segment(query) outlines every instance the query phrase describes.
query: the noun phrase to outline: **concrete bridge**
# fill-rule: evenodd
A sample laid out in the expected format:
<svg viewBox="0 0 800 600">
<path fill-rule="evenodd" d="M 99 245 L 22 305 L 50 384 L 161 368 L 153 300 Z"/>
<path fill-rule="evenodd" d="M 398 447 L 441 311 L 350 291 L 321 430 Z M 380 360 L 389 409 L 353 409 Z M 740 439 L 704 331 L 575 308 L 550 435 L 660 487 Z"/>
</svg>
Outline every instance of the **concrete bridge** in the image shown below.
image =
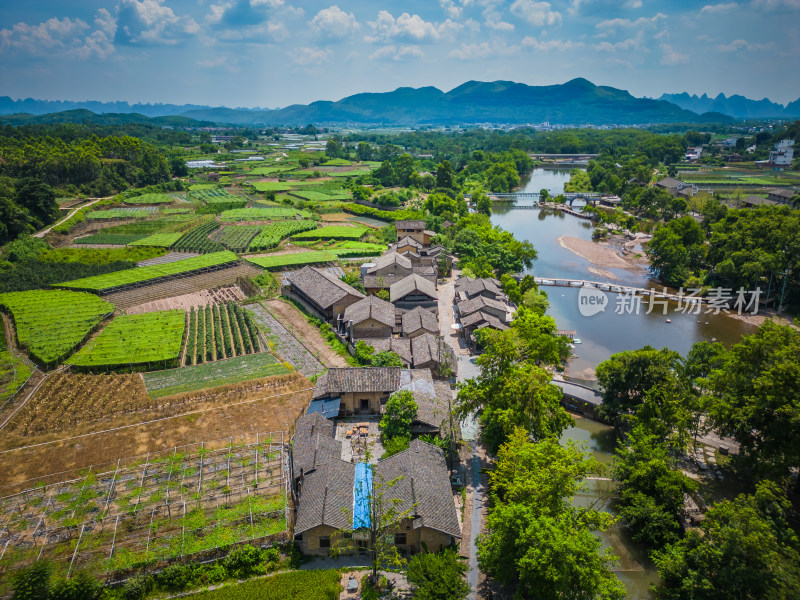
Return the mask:
<svg viewBox="0 0 800 600">
<path fill-rule="evenodd" d="M 709 298 L 695 297 L 691 297 L 684 295 L 670 293 L 663 291 L 660 292 L 654 289 L 641 288 L 612 284 L 614 283 L 569 279 L 553 278 L 533 277 L 538 285 L 564 287 L 573 287 L 577 288 L 586 287 L 614 293 L 629 294 L 676 301 L 680 301 L 690 304 L 705 304 L 709 302 Z"/>
<path fill-rule="evenodd" d="M 489 192 L 486 196 L 495 201 L 499 201 L 514 202 L 518 199 L 525 198 L 532 198 L 537 204 L 540 200 L 540 194 L 533 192 L 522 192 L 500 193 Z M 571 192 L 558 194 L 564 196 L 566 202 L 571 206 L 575 200 L 581 199 L 588 203 L 594 204 L 602 195 L 596 192 Z M 465 194 L 464 197 L 467 201 L 471 201 L 471 194 Z"/>
</svg>

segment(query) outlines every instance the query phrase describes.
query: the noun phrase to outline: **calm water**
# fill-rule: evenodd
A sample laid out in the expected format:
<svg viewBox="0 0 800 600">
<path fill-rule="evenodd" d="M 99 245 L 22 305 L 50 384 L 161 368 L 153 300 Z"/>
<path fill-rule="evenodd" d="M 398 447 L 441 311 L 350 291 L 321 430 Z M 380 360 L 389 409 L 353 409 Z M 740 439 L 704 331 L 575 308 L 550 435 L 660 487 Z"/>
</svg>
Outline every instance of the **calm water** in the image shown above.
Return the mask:
<svg viewBox="0 0 800 600">
<path fill-rule="evenodd" d="M 648 344 L 658 348 L 666 346 L 685 355 L 695 342 L 715 338 L 727 345 L 737 342 L 742 335 L 753 332 L 753 327 L 725 315 L 702 314 L 694 315 L 676 313 L 674 304 L 669 306 L 666 316 L 659 305 L 648 315 L 645 299 L 638 314 L 616 314 L 618 294 L 608 293 L 609 309 L 591 317 L 582 316 L 578 309 L 578 288 L 542 287 L 548 293 L 551 305 L 548 313 L 555 318 L 559 328 L 576 330 L 582 342 L 573 349 L 575 357 L 569 361 L 565 375 L 572 379 L 596 386 L 595 367 L 616 352 L 637 349 Z M 538 258 L 531 271 L 535 276 L 603 281 L 608 279 L 587 270 L 592 264 L 559 245 L 558 238 L 564 235 L 591 241 L 592 223 L 561 212 L 542 209 L 528 210 L 513 209 L 507 204 L 495 203 L 492 221 L 520 239 L 531 241 L 538 252 Z M 599 536 L 605 548 L 611 547 L 620 560 L 615 572 L 627 588 L 627 599 L 650 599 L 649 587 L 657 578 L 657 572 L 642 550 L 628 539 L 624 530 L 616 527 Z M 584 443 L 588 451 L 601 463 L 611 466 L 615 441 L 612 428 L 587 419 L 576 419 L 576 426 L 564 432 L 563 441 L 572 440 Z M 569 170 L 536 169 L 522 190 L 534 193 L 545 187 L 554 195 L 563 192 L 563 184 L 569 180 Z M 609 504 L 613 485 L 610 481 L 592 480 L 587 482 L 586 488 L 576 499 L 577 504 L 611 511 Z M 619 279 L 613 283 L 642 287 L 658 287 L 645 270 L 605 269 Z M 532 204 L 531 199 L 523 199 L 519 204 Z"/>
</svg>

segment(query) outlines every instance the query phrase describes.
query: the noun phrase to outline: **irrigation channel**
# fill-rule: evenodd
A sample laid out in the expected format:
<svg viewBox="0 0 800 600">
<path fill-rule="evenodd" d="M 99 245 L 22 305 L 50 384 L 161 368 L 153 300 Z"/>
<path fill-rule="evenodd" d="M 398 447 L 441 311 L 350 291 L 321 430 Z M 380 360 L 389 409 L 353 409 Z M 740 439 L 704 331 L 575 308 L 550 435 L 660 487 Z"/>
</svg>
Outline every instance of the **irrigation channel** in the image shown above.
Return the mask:
<svg viewBox="0 0 800 600">
<path fill-rule="evenodd" d="M 705 307 L 697 314 L 676 312 L 677 303 L 669 302 L 667 317 L 660 308 L 646 315 L 647 299 L 642 298 L 642 309 L 637 313 L 615 313 L 616 297 L 613 288 L 633 287 L 662 290 L 664 286 L 651 279 L 648 272 L 641 267 L 619 268 L 602 268 L 616 279 L 599 275 L 591 262 L 562 246 L 558 238 L 566 236 L 592 242 L 592 221 L 549 209 L 518 210 L 506 203 L 494 203 L 492 222 L 511 232 L 519 239 L 532 242 L 539 256 L 530 272 L 537 278 L 583 280 L 609 284 L 609 308 L 592 316 L 583 316 L 579 309 L 579 287 L 543 287 L 550 299 L 549 313 L 556 321 L 559 329 L 575 330 L 582 343 L 575 346 L 565 374 L 568 379 L 596 388 L 595 367 L 612 354 L 649 345 L 657 348 L 668 347 L 685 355 L 695 342 L 715 339 L 727 345 L 737 342 L 742 335 L 751 333 L 756 329 L 742 321 L 723 314 L 705 313 Z M 627 597 L 631 599 L 650 599 L 649 585 L 657 579 L 657 572 L 642 550 L 627 538 L 625 531 L 618 527 L 600 536 L 604 545 L 609 546 L 620 559 L 616 572 L 627 588 Z M 564 432 L 563 439 L 586 443 L 588 450 L 602 463 L 611 465 L 615 443 L 612 428 L 587 419 L 576 419 L 576 426 Z M 544 187 L 553 195 L 559 194 L 570 177 L 569 170 L 536 168 L 520 192 L 538 192 Z M 583 506 L 596 505 L 608 510 L 613 482 L 597 479 L 588 481 L 586 489 L 575 501 Z M 579 211 L 583 203 L 576 200 L 573 207 Z M 530 199 L 522 199 L 520 204 L 531 205 Z"/>
</svg>

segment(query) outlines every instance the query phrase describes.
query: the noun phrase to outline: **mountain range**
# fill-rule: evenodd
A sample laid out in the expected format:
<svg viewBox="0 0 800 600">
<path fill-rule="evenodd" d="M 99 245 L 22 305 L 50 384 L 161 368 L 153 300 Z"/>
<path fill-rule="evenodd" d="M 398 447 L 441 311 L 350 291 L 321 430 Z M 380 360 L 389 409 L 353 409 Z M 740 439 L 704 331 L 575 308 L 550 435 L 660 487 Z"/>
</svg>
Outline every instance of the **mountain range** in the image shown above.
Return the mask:
<svg viewBox="0 0 800 600">
<path fill-rule="evenodd" d="M 752 119 L 773 118 L 800 118 L 800 99 L 785 105 L 773 102 L 766 98 L 759 100 L 753 100 L 740 95 L 734 95 L 727 97 L 721 93 L 712 98 L 705 94 L 701 96 L 692 95 L 685 92 L 680 94 L 662 94 L 658 100 L 670 102 L 684 109 L 699 113 L 706 112 L 718 112 L 736 118 Z"/>
<path fill-rule="evenodd" d="M 508 81 L 481 82 L 472 80 L 446 92 L 434 87 L 411 88 L 403 87 L 384 93 L 360 93 L 335 101 L 318 101 L 305 105 L 298 104 L 279 109 L 246 109 L 193 105 L 57 102 L 0 98 L 0 114 L 8 115 L 0 120 L 17 124 L 28 122 L 65 122 L 85 119 L 94 122 L 123 122 L 126 117 L 126 107 L 135 114 L 130 118 L 138 123 L 157 118 L 164 125 L 197 126 L 194 122 L 255 126 L 301 126 L 312 123 L 323 126 L 372 125 L 407 126 L 480 124 L 534 124 L 546 122 L 565 125 L 631 125 L 686 122 L 693 123 L 731 120 L 721 112 L 695 111 L 663 99 L 638 98 L 623 90 L 607 86 L 598 86 L 583 78 L 577 78 L 560 85 L 534 86 Z"/>
</svg>

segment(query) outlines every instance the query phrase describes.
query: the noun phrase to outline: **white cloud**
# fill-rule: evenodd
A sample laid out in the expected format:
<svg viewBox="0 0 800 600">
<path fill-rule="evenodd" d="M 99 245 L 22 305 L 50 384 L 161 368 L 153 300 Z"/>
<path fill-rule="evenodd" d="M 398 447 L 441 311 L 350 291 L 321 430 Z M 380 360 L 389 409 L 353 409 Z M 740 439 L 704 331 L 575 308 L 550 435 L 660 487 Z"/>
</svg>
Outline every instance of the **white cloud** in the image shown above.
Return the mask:
<svg viewBox="0 0 800 600">
<path fill-rule="evenodd" d="M 573 16 L 578 14 L 582 5 L 588 2 L 588 0 L 571 0 L 570 5 L 567 11 L 569 14 Z"/>
<path fill-rule="evenodd" d="M 640 8 L 644 5 L 643 4 L 642 0 L 627 0 L 624 5 L 625 8 L 632 9 L 636 9 Z"/>
<path fill-rule="evenodd" d="M 291 50 L 287 53 L 292 62 L 301 66 L 310 66 L 328 61 L 332 56 L 332 51 L 328 48 L 323 49 L 315 47 L 300 47 Z"/>
<path fill-rule="evenodd" d="M 469 60 L 492 57 L 508 56 L 517 53 L 520 47 L 513 45 L 509 46 L 502 42 L 495 41 L 491 43 L 487 42 L 475 43 L 462 43 L 458 49 L 455 49 L 449 53 L 448 57 L 463 60 Z"/>
<path fill-rule="evenodd" d="M 585 44 L 582 42 L 574 42 L 571 40 L 538 40 L 531 36 L 527 36 L 522 40 L 521 45 L 525 48 L 530 48 L 538 51 L 561 50 L 568 50 L 578 48 L 582 48 Z"/>
<path fill-rule="evenodd" d="M 120 0 L 118 7 L 118 24 L 115 41 L 119 43 L 149 45 L 175 45 L 179 39 L 199 33 L 201 27 L 189 16 L 178 17 L 172 9 L 164 5 L 164 0 Z"/>
<path fill-rule="evenodd" d="M 735 9 L 739 6 L 737 2 L 732 2 L 728 3 L 722 3 L 713 5 L 709 5 L 703 6 L 699 13 L 702 15 L 715 14 L 719 14 L 723 13 L 728 12 Z"/>
<path fill-rule="evenodd" d="M 424 53 L 418 46 L 412 45 L 405 45 L 397 46 L 392 44 L 378 49 L 368 57 L 372 60 L 377 60 L 386 58 L 390 58 L 395 61 L 424 58 Z"/>
<path fill-rule="evenodd" d="M 284 0 L 250 0 L 250 5 L 254 7 L 261 6 L 266 6 L 270 8 L 279 8 L 284 6 Z"/>
<path fill-rule="evenodd" d="M 666 17 L 668 16 L 660 12 L 651 17 L 641 17 L 634 20 L 623 18 L 617 18 L 605 20 L 595 25 L 595 28 L 604 32 L 608 32 L 620 28 L 642 28 L 656 23 L 660 20 L 668 18 Z"/>
<path fill-rule="evenodd" d="M 353 13 L 347 13 L 341 10 L 336 4 L 332 6 L 319 11 L 310 22 L 311 27 L 317 32 L 333 37 L 345 37 L 351 35 L 357 31 L 360 27 Z"/>
<path fill-rule="evenodd" d="M 517 16 L 524 19 L 533 25 L 538 26 L 561 24 L 563 18 L 559 12 L 551 10 L 551 4 L 548 2 L 537 2 L 533 0 L 516 0 L 511 6 L 511 12 Z"/>
<path fill-rule="evenodd" d="M 461 30 L 463 26 L 449 19 L 438 25 L 426 21 L 416 14 L 403 13 L 395 19 L 392 14 L 385 10 L 380 10 L 376 20 L 368 23 L 374 35 L 365 36 L 365 41 L 374 43 L 391 41 L 397 39 L 409 39 L 417 42 L 438 39 L 451 36 Z"/>
<path fill-rule="evenodd" d="M 16 24 L 10 29 L 0 29 L 0 54 L 11 53 L 23 53 L 35 56 L 52 56 L 55 52 L 69 58 L 87 59 L 93 57 L 104 59 L 115 53 L 113 40 L 116 29 L 116 22 L 107 9 L 99 9 L 95 15 L 93 28 L 81 19 L 52 18 L 37 25 L 32 25 L 22 22 Z"/>
<path fill-rule="evenodd" d="M 662 53 L 661 64 L 668 66 L 674 66 L 687 63 L 690 58 L 688 54 L 678 52 L 669 44 L 661 44 Z"/>
<path fill-rule="evenodd" d="M 642 51 L 648 51 L 643 45 L 644 39 L 644 33 L 641 29 L 634 37 L 623 40 L 619 42 L 613 43 L 606 41 L 601 42 L 594 45 L 594 48 L 599 51 L 612 52 L 633 50 Z"/>
<path fill-rule="evenodd" d="M 800 0 L 753 0 L 752 5 L 756 8 L 770 11 L 783 9 L 790 10 L 800 10 Z"/>
<path fill-rule="evenodd" d="M 502 16 L 499 12 L 494 10 L 491 8 L 487 8 L 483 14 L 485 20 L 484 23 L 486 27 L 498 31 L 514 31 L 514 25 L 508 22 L 502 20 Z"/>
<path fill-rule="evenodd" d="M 758 51 L 770 50 L 775 48 L 775 44 L 770 42 L 766 44 L 752 44 L 742 39 L 737 39 L 727 44 L 721 44 L 717 45 L 717 49 L 723 52 L 734 52 L 742 50 L 745 50 L 749 52 Z"/>
<path fill-rule="evenodd" d="M 457 6 L 453 0 L 440 0 L 440 5 L 446 12 L 450 18 L 455 19 L 460 18 L 462 11 L 462 7 Z"/>
</svg>

